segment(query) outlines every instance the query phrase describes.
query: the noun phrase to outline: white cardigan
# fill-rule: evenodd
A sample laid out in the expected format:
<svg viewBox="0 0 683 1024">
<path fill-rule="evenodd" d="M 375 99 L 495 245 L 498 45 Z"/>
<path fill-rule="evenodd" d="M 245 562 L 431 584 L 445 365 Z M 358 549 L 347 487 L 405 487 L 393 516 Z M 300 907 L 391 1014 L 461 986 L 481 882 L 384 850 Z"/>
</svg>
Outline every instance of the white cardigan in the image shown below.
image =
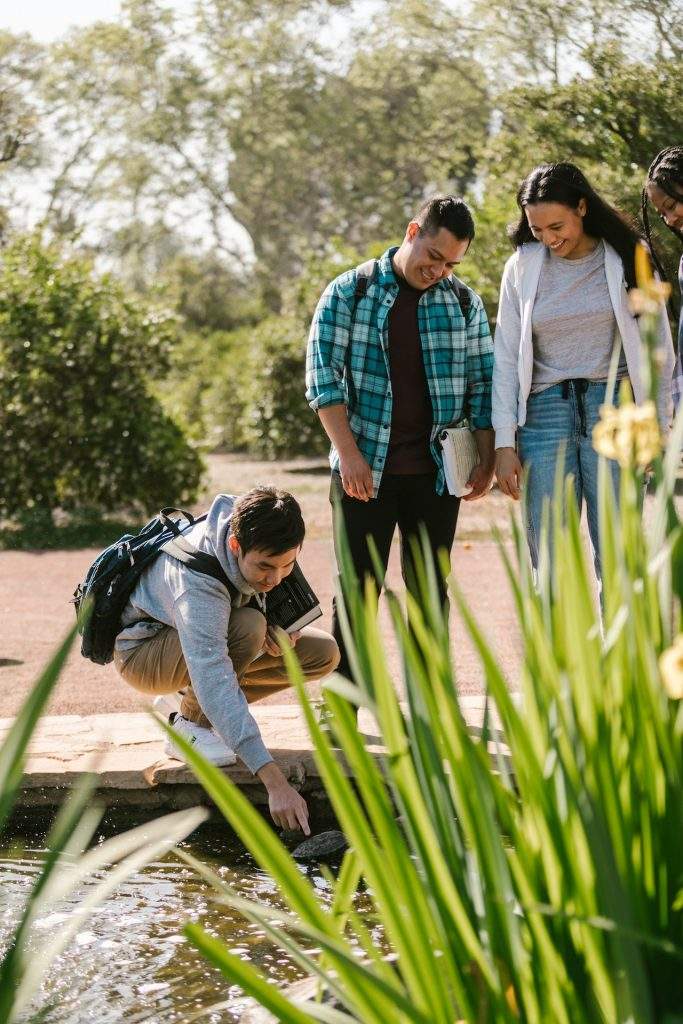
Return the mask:
<svg viewBox="0 0 683 1024">
<path fill-rule="evenodd" d="M 532 311 L 545 255 L 545 246 L 538 242 L 529 242 L 522 245 L 507 261 L 502 278 L 498 313 L 494 339 L 494 358 L 492 404 L 492 423 L 495 430 L 495 448 L 514 447 L 517 427 L 525 424 L 527 399 L 531 388 L 533 366 Z M 629 375 L 636 403 L 642 403 L 646 399 L 641 374 L 642 343 L 638 321 L 630 311 L 621 258 L 610 244 L 605 242 L 605 267 L 609 293 L 622 342 Z M 658 414 L 663 430 L 668 430 L 672 415 L 671 379 L 674 362 L 674 351 L 666 310 L 662 307 L 659 337 L 662 360 L 659 367 Z"/>
</svg>

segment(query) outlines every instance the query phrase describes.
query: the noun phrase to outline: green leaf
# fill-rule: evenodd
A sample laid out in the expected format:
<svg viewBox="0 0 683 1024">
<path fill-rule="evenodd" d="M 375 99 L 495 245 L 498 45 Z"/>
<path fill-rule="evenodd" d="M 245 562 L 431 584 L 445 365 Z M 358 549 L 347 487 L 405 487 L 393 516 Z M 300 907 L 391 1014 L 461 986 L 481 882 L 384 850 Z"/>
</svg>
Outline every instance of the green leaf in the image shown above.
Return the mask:
<svg viewBox="0 0 683 1024">
<path fill-rule="evenodd" d="M 0 830 L 1 832 L 12 809 L 20 786 L 27 754 L 27 749 L 36 726 L 54 688 L 71 648 L 76 632 L 75 625 L 69 632 L 31 690 L 20 710 L 0 749 Z"/>
<path fill-rule="evenodd" d="M 214 938 L 198 925 L 188 924 L 183 928 L 183 933 L 228 980 L 238 985 L 274 1015 L 281 1024 L 312 1024 L 316 1019 L 295 1005 L 283 995 L 253 967 L 228 951 L 225 944 Z"/>
</svg>

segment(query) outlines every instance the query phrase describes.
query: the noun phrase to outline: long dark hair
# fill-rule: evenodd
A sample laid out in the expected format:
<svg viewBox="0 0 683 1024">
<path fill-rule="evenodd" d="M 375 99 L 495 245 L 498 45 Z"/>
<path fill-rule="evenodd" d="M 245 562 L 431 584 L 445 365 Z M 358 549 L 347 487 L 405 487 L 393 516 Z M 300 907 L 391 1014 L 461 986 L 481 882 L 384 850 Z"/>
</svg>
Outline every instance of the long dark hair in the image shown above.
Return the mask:
<svg viewBox="0 0 683 1024">
<path fill-rule="evenodd" d="M 591 237 L 605 240 L 616 250 L 622 261 L 627 288 L 635 286 L 635 249 L 640 240 L 640 236 L 622 213 L 610 205 L 595 191 L 579 168 L 568 162 L 539 165 L 524 179 L 517 195 L 517 202 L 521 212 L 519 222 L 510 229 L 510 237 L 515 247 L 534 240 L 525 212 L 525 206 L 540 203 L 558 203 L 575 210 L 582 198 L 586 201 L 587 211 L 583 219 L 584 231 Z"/>
</svg>

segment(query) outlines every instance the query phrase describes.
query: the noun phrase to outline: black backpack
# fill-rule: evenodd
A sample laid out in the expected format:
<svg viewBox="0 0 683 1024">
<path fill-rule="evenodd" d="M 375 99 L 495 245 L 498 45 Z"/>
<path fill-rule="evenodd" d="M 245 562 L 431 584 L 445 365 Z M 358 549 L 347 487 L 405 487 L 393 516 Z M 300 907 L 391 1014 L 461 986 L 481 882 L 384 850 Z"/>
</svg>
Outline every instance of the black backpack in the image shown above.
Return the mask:
<svg viewBox="0 0 683 1024">
<path fill-rule="evenodd" d="M 375 279 L 378 267 L 378 259 L 371 259 L 356 267 L 356 279 L 351 310 L 351 317 L 349 331 L 349 340 L 353 329 L 358 303 L 367 293 L 368 287 Z M 459 303 L 463 316 L 467 322 L 471 302 L 471 295 L 466 285 L 451 274 L 447 280 Z M 351 347 L 350 343 L 346 346 L 345 359 L 345 377 L 349 401 L 354 405 L 356 396 L 350 369 Z"/>
<path fill-rule="evenodd" d="M 136 534 L 126 534 L 104 550 L 90 566 L 82 583 L 77 586 L 72 599 L 78 616 L 82 603 L 87 602 L 87 611 L 79 620 L 79 631 L 82 636 L 81 655 L 98 664 L 107 664 L 112 660 L 115 640 L 122 628 L 121 617 L 129 598 L 143 571 L 163 552 L 177 558 L 193 570 L 217 579 L 227 587 L 232 594 L 235 590 L 216 557 L 198 550 L 182 535 L 183 531 L 206 519 L 206 514 L 196 519 L 186 511 L 169 507 L 163 509 Z M 182 527 L 170 516 L 175 512 L 188 521 Z"/>
</svg>

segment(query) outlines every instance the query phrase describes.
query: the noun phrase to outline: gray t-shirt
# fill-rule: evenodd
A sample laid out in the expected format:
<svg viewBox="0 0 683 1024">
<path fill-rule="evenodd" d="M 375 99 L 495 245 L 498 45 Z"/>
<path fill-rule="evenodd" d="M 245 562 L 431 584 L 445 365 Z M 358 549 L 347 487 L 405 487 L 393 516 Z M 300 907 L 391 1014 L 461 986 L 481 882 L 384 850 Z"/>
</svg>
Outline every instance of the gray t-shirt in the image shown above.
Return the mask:
<svg viewBox="0 0 683 1024">
<path fill-rule="evenodd" d="M 601 240 L 592 253 L 572 261 L 555 255 L 547 248 L 532 312 L 532 330 L 534 357 L 531 392 L 536 393 L 564 380 L 578 378 L 600 381 L 607 380 L 614 343 L 620 340 L 606 277 L 604 244 Z M 628 375 L 623 349 L 619 363 L 618 380 Z"/>
</svg>

